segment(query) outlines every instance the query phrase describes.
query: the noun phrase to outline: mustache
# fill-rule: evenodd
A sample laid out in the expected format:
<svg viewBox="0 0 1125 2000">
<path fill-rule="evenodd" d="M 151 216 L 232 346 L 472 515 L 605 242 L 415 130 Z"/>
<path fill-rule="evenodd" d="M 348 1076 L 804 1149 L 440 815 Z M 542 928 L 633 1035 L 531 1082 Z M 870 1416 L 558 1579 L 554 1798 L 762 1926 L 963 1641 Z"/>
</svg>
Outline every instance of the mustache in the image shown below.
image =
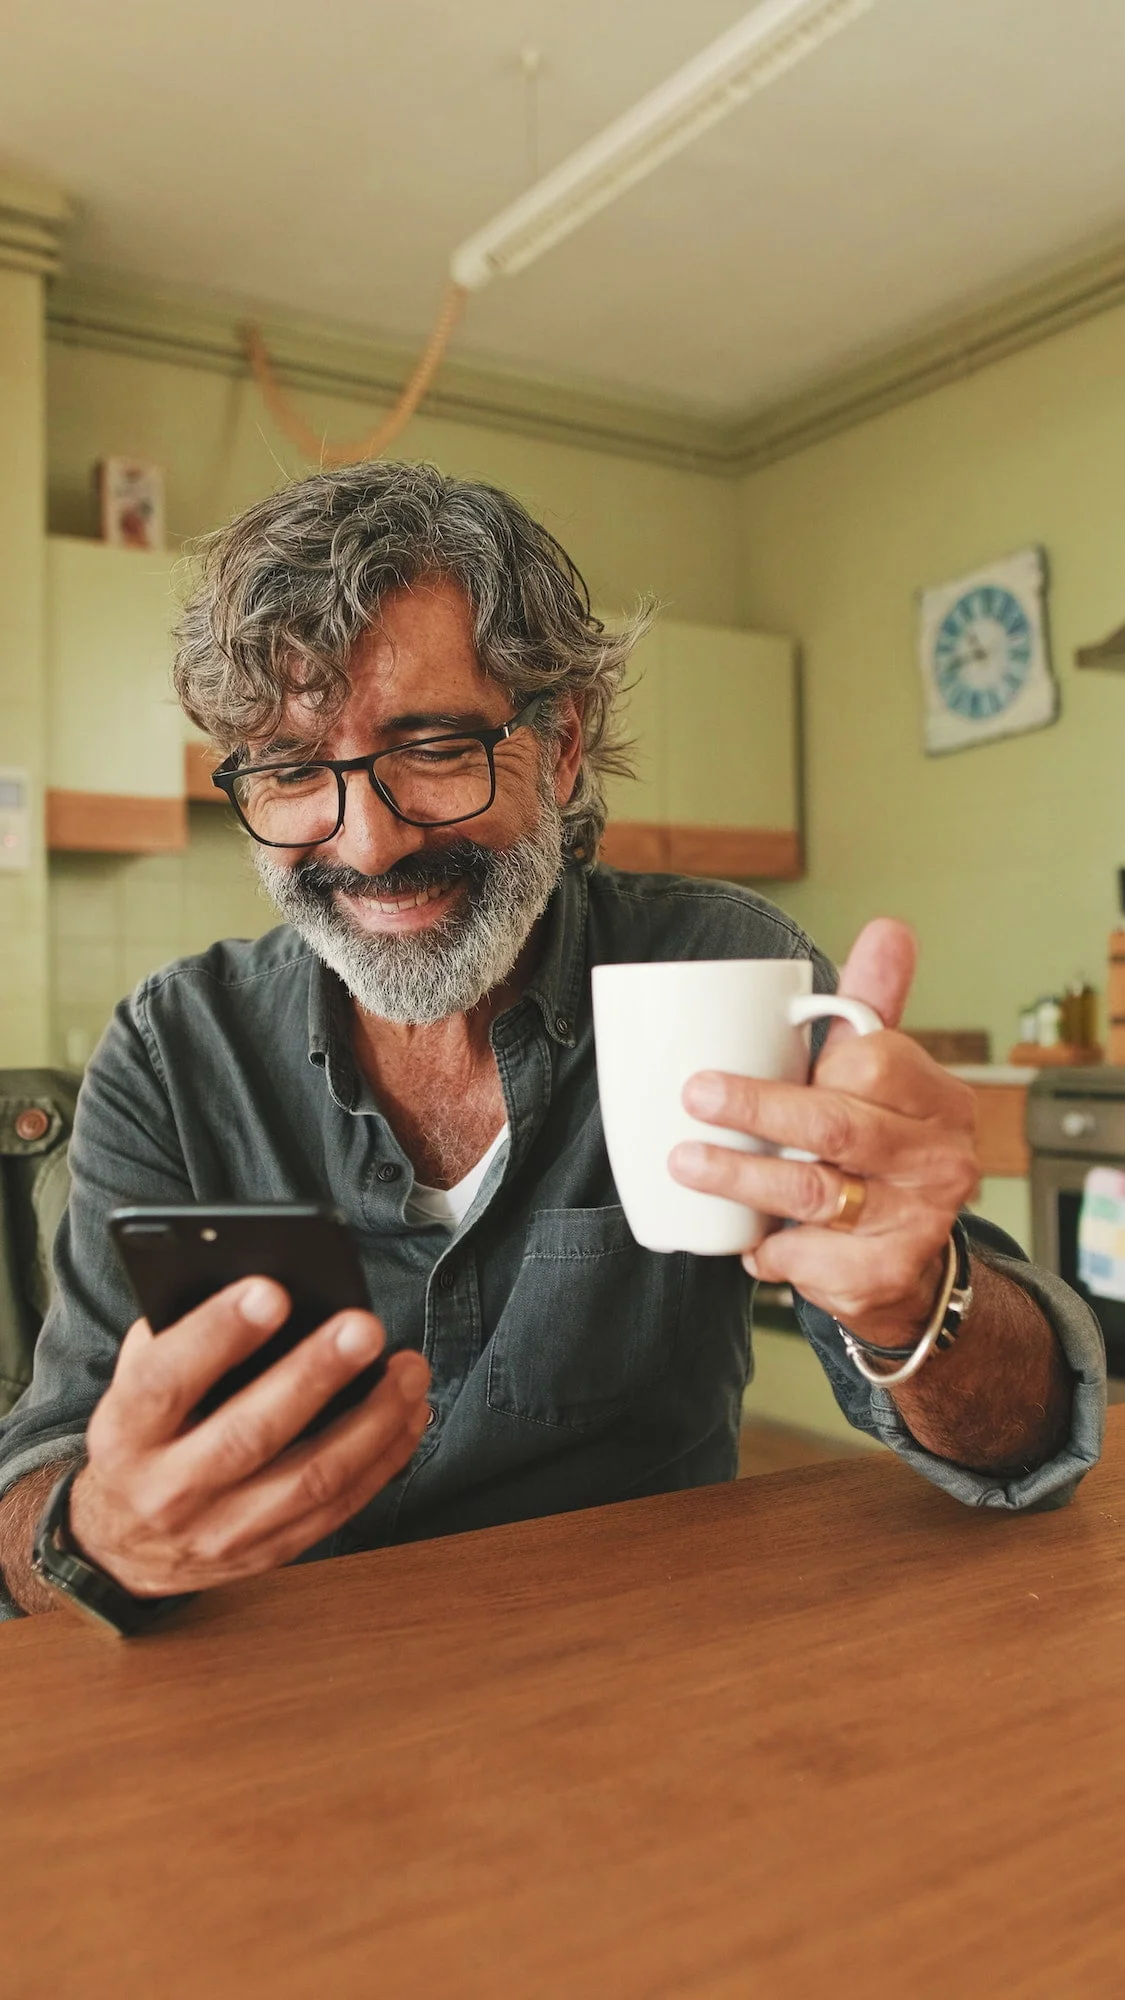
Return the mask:
<svg viewBox="0 0 1125 2000">
<path fill-rule="evenodd" d="M 405 857 L 386 872 L 372 876 L 346 866 L 341 866 L 309 857 L 299 863 L 292 873 L 307 894 L 322 902 L 329 902 L 337 893 L 355 897 L 391 898 L 460 880 L 479 886 L 489 875 L 495 860 L 489 851 L 464 838 L 441 850 L 425 850 Z"/>
</svg>

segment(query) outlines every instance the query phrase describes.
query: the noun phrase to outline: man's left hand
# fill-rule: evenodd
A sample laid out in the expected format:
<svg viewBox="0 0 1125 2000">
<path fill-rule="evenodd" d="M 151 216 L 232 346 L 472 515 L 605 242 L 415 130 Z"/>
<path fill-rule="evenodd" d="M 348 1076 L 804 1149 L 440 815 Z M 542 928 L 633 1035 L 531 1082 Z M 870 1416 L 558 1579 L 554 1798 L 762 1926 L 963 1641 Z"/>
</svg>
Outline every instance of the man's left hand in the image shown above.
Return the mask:
<svg viewBox="0 0 1125 2000">
<path fill-rule="evenodd" d="M 910 1347 L 918 1340 L 933 1311 L 942 1281 L 945 1250 L 957 1213 L 978 1187 L 973 1093 L 897 1029 L 909 993 L 916 962 L 916 940 L 905 924 L 880 918 L 864 927 L 841 974 L 839 992 L 869 1003 L 887 1025 L 884 1031 L 861 1037 L 841 1022 L 833 1028 L 808 1087 L 709 1072 L 692 1078 L 684 1089 L 684 1106 L 701 1121 L 815 1155 L 814 1163 L 736 1152 L 720 1144 L 690 1143 L 675 1147 L 669 1163 L 676 1180 L 798 1225 L 769 1235 L 744 1262 L 750 1273 L 768 1282 L 787 1283 L 860 1336 L 879 1345 Z M 862 1180 L 865 1193 L 855 1228 L 845 1231 L 827 1226 L 839 1210 L 845 1176 Z"/>
</svg>

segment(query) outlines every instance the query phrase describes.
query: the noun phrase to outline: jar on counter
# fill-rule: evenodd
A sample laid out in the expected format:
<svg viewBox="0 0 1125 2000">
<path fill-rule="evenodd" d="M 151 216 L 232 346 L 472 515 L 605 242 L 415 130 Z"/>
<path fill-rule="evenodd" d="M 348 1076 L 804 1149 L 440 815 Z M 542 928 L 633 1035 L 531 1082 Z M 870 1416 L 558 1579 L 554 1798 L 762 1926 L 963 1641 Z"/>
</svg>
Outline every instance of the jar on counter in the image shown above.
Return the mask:
<svg viewBox="0 0 1125 2000">
<path fill-rule="evenodd" d="M 1035 1039 L 1040 1047 L 1057 1047 L 1063 1039 L 1062 1034 L 1063 1010 L 1058 998 L 1048 997 L 1039 1002 L 1036 1011 L 1036 1023 L 1037 1031 Z"/>
</svg>

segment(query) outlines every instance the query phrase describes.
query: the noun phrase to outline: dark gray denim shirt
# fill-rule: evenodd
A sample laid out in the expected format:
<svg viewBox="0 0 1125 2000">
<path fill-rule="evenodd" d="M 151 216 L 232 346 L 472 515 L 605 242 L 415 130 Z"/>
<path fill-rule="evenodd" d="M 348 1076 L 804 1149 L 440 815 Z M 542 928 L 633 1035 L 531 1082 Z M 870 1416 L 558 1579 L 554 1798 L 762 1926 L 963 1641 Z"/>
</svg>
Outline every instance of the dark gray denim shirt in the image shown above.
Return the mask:
<svg viewBox="0 0 1125 2000">
<path fill-rule="evenodd" d="M 120 1202 L 322 1201 L 341 1209 L 360 1242 L 372 1302 L 393 1345 L 422 1348 L 432 1366 L 436 1418 L 408 1468 L 317 1556 L 726 1480 L 735 1475 L 741 1402 L 749 1371 L 750 1284 L 737 1259 L 652 1254 L 634 1243 L 619 1205 L 603 1139 L 596 1086 L 589 973 L 595 962 L 748 957 L 812 957 L 818 991 L 833 986 L 833 970 L 791 921 L 757 896 L 727 884 L 568 869 L 548 911 L 541 966 L 528 992 L 491 1029 L 512 1134 L 457 1232 L 403 1219 L 413 1169 L 352 1057 L 344 992 L 291 928 L 281 927 L 255 942 L 228 941 L 148 977 L 118 1010 L 85 1076 L 71 1149 L 72 1195 L 56 1244 L 57 1295 L 39 1340 L 33 1385 L 0 1428 L 0 1491 L 40 1463 L 80 1453 L 87 1420 L 110 1378 L 134 1305 L 106 1232 L 107 1213 Z M 926 1453 L 907 1433 L 886 1391 L 873 1390 L 847 1362 L 832 1320 L 802 1301 L 799 1316 L 846 1415 L 965 1502 L 1013 1508 L 1064 1499 L 1100 1451 L 1105 1362 L 1097 1323 L 1084 1303 L 982 1221 L 968 1222 L 978 1246 L 1039 1300 L 1058 1332 L 1076 1377 L 1073 1429 L 1067 1448 L 1044 1468 L 1008 1481 L 978 1475 Z"/>
</svg>

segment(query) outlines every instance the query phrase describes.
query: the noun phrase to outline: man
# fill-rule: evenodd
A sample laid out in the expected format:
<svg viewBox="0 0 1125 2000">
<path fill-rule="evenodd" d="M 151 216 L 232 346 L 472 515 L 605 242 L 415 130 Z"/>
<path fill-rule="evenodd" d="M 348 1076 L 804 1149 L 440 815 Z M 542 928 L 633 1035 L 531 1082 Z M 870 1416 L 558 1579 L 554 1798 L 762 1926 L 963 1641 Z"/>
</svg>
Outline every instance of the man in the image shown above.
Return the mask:
<svg viewBox="0 0 1125 2000">
<path fill-rule="evenodd" d="M 622 875 L 596 865 L 604 772 L 622 767 L 611 711 L 632 638 L 604 633 L 564 552 L 510 497 L 424 468 L 378 464 L 313 477 L 263 502 L 211 540 L 182 628 L 175 680 L 185 708 L 229 754 L 222 781 L 248 830 L 263 882 L 289 923 L 254 943 L 227 942 L 151 976 L 119 1010 L 86 1074 L 71 1151 L 72 1200 L 56 1246 L 58 1293 L 39 1342 L 34 1383 L 0 1435 L 0 1564 L 14 1603 L 32 1612 L 56 1601 L 30 1564 L 34 1530 L 61 1472 L 73 1473 L 50 1514 L 65 1548 L 141 1606 L 293 1561 L 733 1477 L 753 1276 L 792 1282 L 802 1323 L 848 1416 L 966 1502 L 1016 1508 L 1064 1499 L 1099 1452 L 1105 1374 L 1096 1324 L 1084 1304 L 986 1224 L 968 1221 L 972 1302 L 957 1340 L 932 1346 L 959 1210 L 976 1185 L 970 1094 L 895 1030 L 910 988 L 913 943 L 902 925 L 869 925 L 844 968 L 842 988 L 876 1007 L 888 1029 L 864 1040 L 835 1030 L 808 1089 L 705 1075 L 688 1087 L 689 1107 L 706 1120 L 815 1155 L 813 1163 L 690 1146 L 673 1159 L 678 1177 L 792 1221 L 745 1261 L 653 1255 L 633 1243 L 619 1209 L 602 1139 L 593 1060 L 588 969 L 602 960 L 811 956 L 820 990 L 834 975 L 794 924 L 759 898 L 725 884 Z M 356 1230 L 375 1312 L 341 1315 L 203 1422 L 187 1421 L 205 1389 L 284 1321 L 287 1300 L 268 1276 L 233 1287 L 155 1339 L 134 1313 L 105 1228 L 117 1202 L 331 1201 Z M 387 1341 L 387 1375 L 360 1406 L 313 1439 L 294 1444 L 309 1420 Z M 871 1383 L 916 1350 L 926 1334 L 927 1359 L 891 1390 Z"/>
</svg>

